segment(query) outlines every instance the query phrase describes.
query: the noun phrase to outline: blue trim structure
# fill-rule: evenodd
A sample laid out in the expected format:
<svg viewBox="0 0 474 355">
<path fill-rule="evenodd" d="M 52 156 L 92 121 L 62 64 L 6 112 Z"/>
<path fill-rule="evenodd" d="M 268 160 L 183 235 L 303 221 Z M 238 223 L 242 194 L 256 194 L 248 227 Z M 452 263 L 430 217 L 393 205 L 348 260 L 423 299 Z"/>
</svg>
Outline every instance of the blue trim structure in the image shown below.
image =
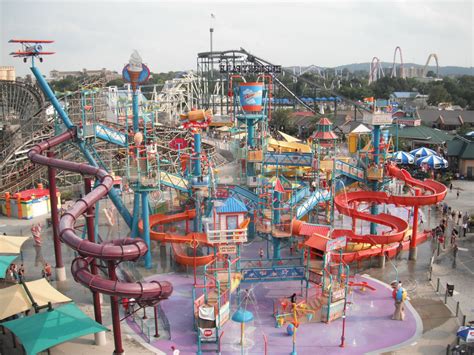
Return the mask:
<svg viewBox="0 0 474 355">
<path fill-rule="evenodd" d="M 149 211 L 148 192 L 146 191 L 141 192 L 142 202 L 142 209 L 143 229 L 142 238 L 144 239 L 146 244 L 147 244 L 148 248 L 147 252 L 145 256 L 145 269 L 151 269 L 152 265 L 150 234 L 149 215 Z"/>
<path fill-rule="evenodd" d="M 263 164 L 266 165 L 289 166 L 311 167 L 313 160 L 313 153 L 299 153 L 285 152 L 281 153 L 273 152 L 265 152 Z"/>
<path fill-rule="evenodd" d="M 301 280 L 305 280 L 305 266 L 273 266 L 275 267 L 263 268 L 241 268 L 242 278 L 242 282 L 273 282 L 278 281 Z"/>
<path fill-rule="evenodd" d="M 127 136 L 121 132 L 117 131 L 106 126 L 100 124 L 96 124 L 94 128 L 95 133 L 96 137 L 105 141 L 115 144 L 119 146 L 126 147 L 127 145 Z"/>
</svg>

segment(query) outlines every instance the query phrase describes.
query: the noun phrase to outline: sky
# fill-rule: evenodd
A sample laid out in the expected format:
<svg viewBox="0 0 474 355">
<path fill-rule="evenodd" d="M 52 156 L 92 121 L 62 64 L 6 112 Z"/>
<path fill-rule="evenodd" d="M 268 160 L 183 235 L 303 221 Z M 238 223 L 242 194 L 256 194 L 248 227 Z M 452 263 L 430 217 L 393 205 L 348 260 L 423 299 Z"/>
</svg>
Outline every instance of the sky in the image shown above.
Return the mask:
<svg viewBox="0 0 474 355">
<path fill-rule="evenodd" d="M 285 66 L 298 65 L 314 65 L 329 67 L 353 63 L 370 62 L 375 55 L 383 61 L 392 62 L 395 46 L 402 48 L 404 62 L 425 63 L 430 53 L 436 53 L 441 66 L 473 66 L 474 0 L 456 1 L 408 0 L 392 1 L 378 0 L 366 1 L 346 0 L 289 2 L 259 0 L 234 2 L 222 0 L 209 2 L 199 1 L 108 1 L 104 0 L 60 1 L 48 1 L 0 0 L 0 65 L 15 65 L 18 75 L 22 76 L 29 72 L 27 65 L 7 54 L 18 49 L 18 45 L 7 43 L 10 38 L 51 39 L 56 42 L 44 49 L 57 52 L 54 56 L 46 57 L 40 68 L 46 76 L 51 69 L 64 70 L 98 69 L 105 68 L 120 71 L 135 48 L 153 72 L 161 72 L 196 69 L 196 53 L 210 51 L 209 26 L 214 26 L 214 50 L 237 49 L 241 47 L 273 63 Z M 211 19 L 210 13 L 215 14 L 215 20 Z"/>
</svg>

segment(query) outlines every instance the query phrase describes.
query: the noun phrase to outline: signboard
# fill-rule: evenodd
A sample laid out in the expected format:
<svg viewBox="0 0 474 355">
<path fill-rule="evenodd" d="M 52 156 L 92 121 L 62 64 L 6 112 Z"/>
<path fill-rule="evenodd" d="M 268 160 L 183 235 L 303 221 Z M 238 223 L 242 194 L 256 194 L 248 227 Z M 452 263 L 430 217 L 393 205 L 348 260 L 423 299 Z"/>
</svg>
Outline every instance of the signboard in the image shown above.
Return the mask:
<svg viewBox="0 0 474 355">
<path fill-rule="evenodd" d="M 396 121 L 399 125 L 414 126 L 420 126 L 421 124 L 421 119 L 402 119 L 398 118 L 400 119 L 396 119 Z"/>
<path fill-rule="evenodd" d="M 345 247 L 347 243 L 346 237 L 342 236 L 334 239 L 329 240 L 326 245 L 326 252 L 327 252 L 340 249 Z"/>
<path fill-rule="evenodd" d="M 232 244 L 233 245 L 219 245 L 218 248 L 218 252 L 221 254 L 236 254 L 237 252 L 237 246 Z"/>
<path fill-rule="evenodd" d="M 256 268 L 242 269 L 242 282 L 261 281 L 289 280 L 291 279 L 296 280 L 300 280 L 304 278 L 305 274 L 305 266 L 290 266 L 288 267 L 260 268 Z"/>
<path fill-rule="evenodd" d="M 201 339 L 202 342 L 216 342 L 217 340 L 217 335 L 216 328 L 199 328 Z"/>
<path fill-rule="evenodd" d="M 281 65 L 267 65 L 249 64 L 235 65 L 224 63 L 219 63 L 219 69 L 220 73 L 237 74 L 256 73 L 254 74 L 273 73 L 278 74 L 282 73 L 282 69 Z"/>
<path fill-rule="evenodd" d="M 229 320 L 230 316 L 230 306 L 229 302 L 226 302 L 225 304 L 220 307 L 219 316 L 217 320 L 217 327 L 220 328 L 224 325 L 227 320 Z"/>
<path fill-rule="evenodd" d="M 363 112 L 363 123 L 365 124 L 378 125 L 385 125 L 392 124 L 393 120 L 392 115 L 391 113 L 386 113 L 382 112 L 378 113 L 370 112 Z"/>
</svg>

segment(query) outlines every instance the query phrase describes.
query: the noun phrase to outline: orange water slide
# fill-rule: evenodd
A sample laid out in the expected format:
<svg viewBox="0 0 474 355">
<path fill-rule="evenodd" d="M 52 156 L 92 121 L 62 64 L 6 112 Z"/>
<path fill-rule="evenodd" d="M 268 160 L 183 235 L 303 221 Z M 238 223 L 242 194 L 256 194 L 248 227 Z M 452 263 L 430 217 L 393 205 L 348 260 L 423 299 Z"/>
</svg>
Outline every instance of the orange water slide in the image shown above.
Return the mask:
<svg viewBox="0 0 474 355">
<path fill-rule="evenodd" d="M 343 193 L 336 196 L 334 200 L 335 205 L 339 212 L 353 218 L 384 225 L 390 228 L 390 231 L 386 232 L 381 235 L 365 234 L 358 234 L 351 230 L 341 229 L 332 230 L 331 237 L 334 238 L 342 236 L 346 236 L 350 242 L 372 244 L 372 247 L 354 252 L 347 252 L 342 255 L 345 262 L 351 262 L 373 256 L 379 255 L 383 252 L 388 253 L 389 256 L 395 256 L 397 251 L 398 243 L 402 241 L 404 249 L 408 248 L 409 241 L 404 241 L 405 235 L 409 227 L 408 222 L 401 218 L 384 213 L 373 215 L 366 212 L 358 211 L 354 204 L 364 202 L 383 204 L 394 204 L 398 206 L 420 206 L 436 204 L 445 198 L 447 191 L 446 186 L 433 180 L 426 180 L 422 181 L 414 178 L 404 169 L 400 169 L 393 165 L 389 165 L 387 168 L 388 175 L 404 181 L 409 185 L 421 189 L 424 194 L 417 196 L 405 196 L 389 195 L 384 192 L 372 192 L 362 191 Z M 301 235 L 304 223 L 295 220 L 292 227 L 294 235 Z M 416 235 L 418 241 L 426 240 L 426 233 Z"/>
<path fill-rule="evenodd" d="M 162 225 L 174 223 L 195 218 L 196 214 L 195 210 L 188 210 L 184 212 L 170 215 L 156 214 L 150 216 L 150 239 L 167 243 L 172 243 L 172 247 L 175 254 L 175 259 L 177 263 L 188 266 L 199 266 L 206 265 L 214 259 L 214 255 L 209 255 L 199 256 L 195 258 L 192 256 L 188 256 L 184 244 L 189 243 L 192 247 L 194 242 L 200 245 L 209 245 L 206 233 L 189 233 L 185 235 L 173 234 L 155 231 L 153 229 L 154 226 Z M 139 230 L 143 232 L 143 221 L 139 221 Z"/>
</svg>

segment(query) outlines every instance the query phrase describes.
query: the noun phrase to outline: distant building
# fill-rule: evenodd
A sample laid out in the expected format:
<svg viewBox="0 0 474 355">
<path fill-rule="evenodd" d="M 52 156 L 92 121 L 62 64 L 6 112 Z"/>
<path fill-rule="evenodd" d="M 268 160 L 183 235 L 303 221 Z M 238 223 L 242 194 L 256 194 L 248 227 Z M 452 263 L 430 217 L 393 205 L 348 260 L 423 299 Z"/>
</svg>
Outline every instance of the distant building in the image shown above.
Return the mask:
<svg viewBox="0 0 474 355">
<path fill-rule="evenodd" d="M 460 136 L 456 136 L 453 140 L 447 143 L 447 157 L 449 162 L 449 166 L 455 168 L 460 174 L 468 179 L 474 179 L 474 141 Z"/>
<path fill-rule="evenodd" d="M 417 113 L 423 124 L 434 128 L 438 128 L 443 130 L 450 131 L 455 130 L 459 128 L 463 125 L 474 127 L 474 111 L 460 111 L 442 110 L 428 109 L 426 110 L 418 110 Z"/>
<path fill-rule="evenodd" d="M 417 92 L 393 92 L 390 96 L 390 101 L 395 102 L 404 107 L 410 106 L 414 106 L 420 108 L 426 108 L 427 104 L 428 95 L 424 95 Z"/>
<path fill-rule="evenodd" d="M 15 67 L 11 66 L 0 66 L 0 80 L 7 81 L 15 81 L 16 77 Z"/>
<path fill-rule="evenodd" d="M 63 79 L 67 77 L 73 77 L 78 78 L 76 77 L 91 76 L 105 76 L 106 80 L 109 81 L 116 79 L 121 78 L 121 76 L 118 72 L 114 71 L 108 70 L 104 68 L 97 70 L 88 70 L 84 68 L 82 71 L 62 71 L 54 70 L 50 71 L 50 80 L 59 80 Z"/>
</svg>

